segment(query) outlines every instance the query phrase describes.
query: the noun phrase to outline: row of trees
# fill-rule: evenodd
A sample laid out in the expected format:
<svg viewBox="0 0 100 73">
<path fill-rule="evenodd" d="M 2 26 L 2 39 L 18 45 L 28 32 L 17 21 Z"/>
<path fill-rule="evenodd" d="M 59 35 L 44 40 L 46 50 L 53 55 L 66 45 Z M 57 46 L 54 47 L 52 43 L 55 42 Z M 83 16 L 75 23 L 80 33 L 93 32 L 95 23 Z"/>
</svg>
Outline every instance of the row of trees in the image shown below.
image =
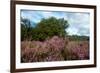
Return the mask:
<svg viewBox="0 0 100 73">
<path fill-rule="evenodd" d="M 32 26 L 31 21 L 28 19 L 21 18 L 21 38 L 22 42 L 24 40 L 37 40 L 42 41 L 46 39 L 56 35 L 56 36 L 65 37 L 67 34 L 68 33 L 64 30 L 67 29 L 69 25 L 67 20 L 64 20 L 64 18 L 58 19 L 54 17 L 51 17 L 46 19 L 44 18 L 40 20 L 42 21 L 38 22 L 35 26 Z"/>
<path fill-rule="evenodd" d="M 82 41 L 86 40 L 89 41 L 89 36 L 84 36 L 72 35 L 67 35 L 66 37 L 71 41 Z"/>
</svg>

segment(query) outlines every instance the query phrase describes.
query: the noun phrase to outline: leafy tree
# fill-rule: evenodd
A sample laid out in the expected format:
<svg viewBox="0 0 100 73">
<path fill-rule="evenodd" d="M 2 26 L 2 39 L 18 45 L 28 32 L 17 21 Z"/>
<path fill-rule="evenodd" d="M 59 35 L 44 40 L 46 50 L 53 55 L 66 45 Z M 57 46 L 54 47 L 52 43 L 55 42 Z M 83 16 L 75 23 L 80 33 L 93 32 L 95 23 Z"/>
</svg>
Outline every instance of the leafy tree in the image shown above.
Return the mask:
<svg viewBox="0 0 100 73">
<path fill-rule="evenodd" d="M 31 40 L 32 34 L 32 28 L 30 20 L 22 18 L 21 19 L 21 40 Z"/>
<path fill-rule="evenodd" d="M 69 25 L 67 20 L 64 20 L 64 18 L 58 19 L 54 17 L 49 17 L 51 18 L 46 18 L 40 19 L 42 20 L 38 23 L 37 24 L 37 25 L 33 27 L 31 24 L 31 21 L 29 19 L 21 18 L 21 38 L 22 42 L 24 40 L 37 40 L 42 41 L 46 39 L 56 35 L 56 36 L 65 37 L 65 35 L 68 33 L 64 30 L 69 27 L 67 26 Z"/>
<path fill-rule="evenodd" d="M 37 22 L 37 26 L 33 29 L 33 33 L 32 38 L 34 40 L 38 40 L 42 41 L 46 39 L 47 38 L 49 38 L 55 35 L 62 37 L 66 37 L 64 36 L 68 33 L 64 30 L 69 27 L 67 26 L 69 25 L 67 20 L 64 20 L 64 18 L 58 19 L 54 17 L 52 17 L 45 19 L 44 17 L 38 24 Z"/>
</svg>

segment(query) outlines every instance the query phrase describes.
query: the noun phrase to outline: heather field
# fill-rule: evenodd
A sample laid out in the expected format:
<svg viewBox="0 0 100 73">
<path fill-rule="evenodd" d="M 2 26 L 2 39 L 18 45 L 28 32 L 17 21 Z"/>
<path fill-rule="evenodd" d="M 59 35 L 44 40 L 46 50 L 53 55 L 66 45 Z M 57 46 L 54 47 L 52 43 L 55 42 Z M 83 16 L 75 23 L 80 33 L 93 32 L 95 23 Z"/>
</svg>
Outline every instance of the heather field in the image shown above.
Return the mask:
<svg viewBox="0 0 100 73">
<path fill-rule="evenodd" d="M 55 61 L 59 61 L 74 60 L 84 60 L 89 59 L 89 42 L 87 41 L 69 41 L 68 39 L 64 40 L 63 38 L 57 36 L 53 36 L 53 37 L 42 42 L 38 41 L 22 41 L 21 44 L 21 62 L 40 62 Z"/>
</svg>

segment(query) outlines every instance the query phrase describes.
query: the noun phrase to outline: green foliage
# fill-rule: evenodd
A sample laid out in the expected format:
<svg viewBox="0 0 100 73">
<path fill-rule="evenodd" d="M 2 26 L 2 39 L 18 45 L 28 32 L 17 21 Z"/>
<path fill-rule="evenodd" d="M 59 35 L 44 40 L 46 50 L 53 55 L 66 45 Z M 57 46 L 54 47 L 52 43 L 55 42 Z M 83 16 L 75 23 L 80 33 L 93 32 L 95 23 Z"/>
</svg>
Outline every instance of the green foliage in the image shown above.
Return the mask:
<svg viewBox="0 0 100 73">
<path fill-rule="evenodd" d="M 68 33 L 64 30 L 69 27 L 67 26 L 69 25 L 67 20 L 64 20 L 64 18 L 58 19 L 54 17 L 52 17 L 45 19 L 46 18 L 40 19 L 42 20 L 38 23 L 37 23 L 35 27 L 32 27 L 31 25 L 31 21 L 30 20 L 21 18 L 21 40 L 37 40 L 42 41 L 46 39 L 56 35 L 56 36 L 65 37 L 65 35 Z"/>
<path fill-rule="evenodd" d="M 21 40 L 30 40 L 32 35 L 32 27 L 30 21 L 31 20 L 21 18 Z"/>
<path fill-rule="evenodd" d="M 70 36 L 67 36 L 67 39 L 68 37 L 70 41 L 82 41 L 86 40 L 89 41 L 89 36 L 83 36 L 74 35 Z"/>
<path fill-rule="evenodd" d="M 43 18 L 37 25 L 33 30 L 33 32 L 36 34 L 33 34 L 32 38 L 35 40 L 46 40 L 44 39 L 49 38 L 55 35 L 63 37 L 66 37 L 64 36 L 68 33 L 64 30 L 68 27 L 68 21 L 64 20 L 63 18 L 61 19 L 56 19 L 55 17 L 51 17 L 47 19 L 45 19 Z"/>
</svg>

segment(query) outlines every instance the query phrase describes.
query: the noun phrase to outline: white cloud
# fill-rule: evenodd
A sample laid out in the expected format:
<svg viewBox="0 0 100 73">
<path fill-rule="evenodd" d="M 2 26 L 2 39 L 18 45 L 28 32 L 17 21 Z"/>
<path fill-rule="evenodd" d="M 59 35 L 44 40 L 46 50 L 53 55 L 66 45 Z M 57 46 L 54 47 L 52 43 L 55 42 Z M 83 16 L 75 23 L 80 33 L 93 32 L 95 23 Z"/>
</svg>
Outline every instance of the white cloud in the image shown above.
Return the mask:
<svg viewBox="0 0 100 73">
<path fill-rule="evenodd" d="M 68 20 L 70 25 L 70 28 L 69 26 L 68 30 L 71 35 L 76 34 L 81 35 L 85 35 L 89 36 L 89 30 L 90 24 L 89 26 L 90 22 L 90 18 L 88 17 L 90 17 L 88 13 L 70 13 L 66 14 L 70 17 L 68 19 L 70 20 Z M 68 15 L 68 14 L 69 14 L 70 15 Z M 73 32 L 72 33 L 72 31 L 73 31 Z"/>
</svg>

